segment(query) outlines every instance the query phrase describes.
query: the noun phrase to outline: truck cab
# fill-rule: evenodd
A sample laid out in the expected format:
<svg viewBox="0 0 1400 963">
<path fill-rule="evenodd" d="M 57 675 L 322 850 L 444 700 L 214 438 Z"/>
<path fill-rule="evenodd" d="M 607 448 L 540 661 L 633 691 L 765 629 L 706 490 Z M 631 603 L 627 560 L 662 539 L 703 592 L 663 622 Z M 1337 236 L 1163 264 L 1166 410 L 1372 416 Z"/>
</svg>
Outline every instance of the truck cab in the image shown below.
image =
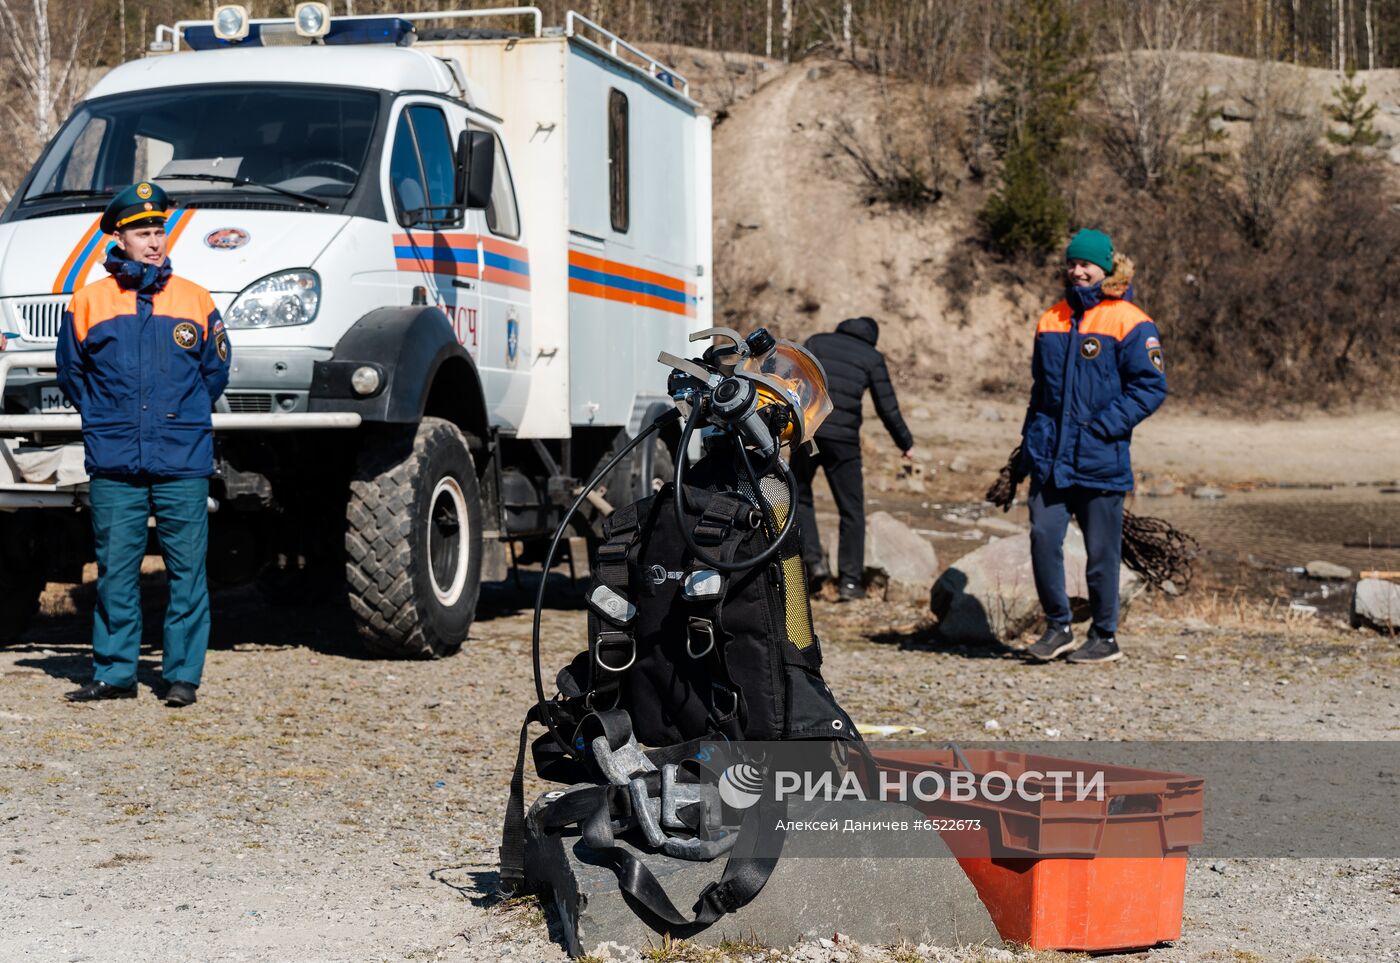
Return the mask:
<svg viewBox="0 0 1400 963">
<path fill-rule="evenodd" d="M 114 192 L 138 180 L 158 182 L 176 201 L 166 223 L 174 272 L 209 289 L 224 320 L 234 355 L 230 385 L 215 405 L 216 473 L 211 480 L 210 577 L 217 585 L 255 580 L 273 602 L 344 593 L 369 651 L 398 656 L 448 655 L 467 637 L 482 577 L 501 577 L 509 547 L 530 551 L 589 472 L 668 403 L 654 360 L 659 350 L 682 351 L 689 333 L 710 326 L 709 130 L 679 74 L 575 13 L 550 30 L 533 7 L 338 18 L 313 2 L 286 20 L 251 20 L 240 7 L 219 7 L 213 20 L 158 28 L 152 54 L 112 70 L 78 103 L 0 216 L 0 523 L 10 548 L 0 555 L 0 597 L 10 597 L 10 627 L 47 581 L 74 581 L 88 557 L 79 419 L 55 384 L 53 349 L 72 292 L 99 278 L 110 237 L 100 234 L 99 215 Z M 595 517 L 649 490 L 667 458 L 647 446 L 615 472 Z M 499 20 L 519 29 L 478 29 L 481 20 Z M 308 7 L 318 32 L 304 31 Z"/>
</svg>

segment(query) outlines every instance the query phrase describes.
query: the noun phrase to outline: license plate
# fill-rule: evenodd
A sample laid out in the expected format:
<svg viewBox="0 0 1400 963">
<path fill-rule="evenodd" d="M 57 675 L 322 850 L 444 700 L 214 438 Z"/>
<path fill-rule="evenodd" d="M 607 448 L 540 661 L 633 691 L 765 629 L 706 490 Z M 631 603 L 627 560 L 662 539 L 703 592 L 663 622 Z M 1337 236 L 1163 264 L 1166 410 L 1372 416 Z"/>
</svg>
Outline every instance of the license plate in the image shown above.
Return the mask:
<svg viewBox="0 0 1400 963">
<path fill-rule="evenodd" d="M 40 410 L 42 414 L 73 414 L 77 412 L 61 390 L 55 387 L 41 389 L 40 402 Z"/>
</svg>

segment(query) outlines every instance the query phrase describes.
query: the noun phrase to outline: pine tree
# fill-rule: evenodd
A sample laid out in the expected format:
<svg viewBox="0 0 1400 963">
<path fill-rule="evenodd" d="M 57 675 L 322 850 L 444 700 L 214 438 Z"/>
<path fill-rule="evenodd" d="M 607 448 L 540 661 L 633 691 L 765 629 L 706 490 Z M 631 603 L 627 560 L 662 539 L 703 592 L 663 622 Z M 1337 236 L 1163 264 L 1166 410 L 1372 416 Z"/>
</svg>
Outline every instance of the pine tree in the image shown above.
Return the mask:
<svg viewBox="0 0 1400 963">
<path fill-rule="evenodd" d="M 1043 255 L 1063 243 L 1068 223 L 1068 214 L 1064 200 L 1043 157 L 1039 155 L 1034 141 L 1026 137 L 1007 153 L 1002 169 L 1000 186 L 978 214 L 993 247 L 1005 255 Z"/>
<path fill-rule="evenodd" d="M 1068 216 L 1058 181 L 1070 173 L 1066 144 L 1074 133 L 1080 96 L 1093 74 L 1087 57 L 1088 41 L 1075 20 L 1069 0 L 1025 0 L 1012 8 L 1008 30 L 1008 43 L 999 78 L 1000 91 L 993 105 L 994 136 L 1004 155 L 999 188 L 978 214 L 992 247 L 1004 254 L 1042 256 L 1062 244 Z"/>
<path fill-rule="evenodd" d="M 1328 115 L 1337 124 L 1344 125 L 1345 130 L 1329 130 L 1327 135 L 1329 142 L 1351 149 L 1374 146 L 1381 136 L 1372 123 L 1377 111 L 1377 105 L 1363 103 L 1367 93 L 1367 85 L 1354 83 L 1356 69 L 1350 64 L 1346 69 L 1344 82 L 1341 87 L 1332 89 L 1335 102 L 1327 108 Z"/>
</svg>

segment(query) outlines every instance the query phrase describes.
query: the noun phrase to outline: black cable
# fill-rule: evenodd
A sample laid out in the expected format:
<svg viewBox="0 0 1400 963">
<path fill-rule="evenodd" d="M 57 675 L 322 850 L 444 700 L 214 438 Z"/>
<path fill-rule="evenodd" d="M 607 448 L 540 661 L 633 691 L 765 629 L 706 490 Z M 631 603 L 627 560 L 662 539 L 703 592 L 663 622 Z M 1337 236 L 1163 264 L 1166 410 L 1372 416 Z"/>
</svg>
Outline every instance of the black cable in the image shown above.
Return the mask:
<svg viewBox="0 0 1400 963">
<path fill-rule="evenodd" d="M 725 572 L 744 571 L 766 563 L 776 556 L 795 524 L 798 489 L 797 480 L 791 468 L 779 459 L 789 490 L 790 509 L 779 532 L 771 544 L 753 557 L 726 563 L 712 557 L 697 545 L 685 516 L 683 505 L 684 495 L 684 476 L 689 442 L 700 416 L 700 404 L 695 404 L 683 430 L 677 455 L 675 469 L 676 496 L 673 500 L 673 509 L 676 521 L 685 542 L 695 558 L 718 571 Z M 734 443 L 739 445 L 746 467 L 750 467 L 741 439 L 736 438 Z M 762 494 L 754 478 L 755 494 L 762 502 Z"/>
<path fill-rule="evenodd" d="M 542 573 L 534 610 L 532 637 L 532 652 L 535 690 L 543 721 L 549 731 L 566 755 L 576 757 L 573 747 L 558 733 L 544 693 L 541 664 L 541 641 L 540 637 L 543 606 L 548 577 L 559 545 L 572 518 L 588 495 L 608 473 L 644 440 L 664 426 L 679 419 L 679 409 L 672 408 L 659 416 L 611 459 L 588 481 L 567 511 L 556 531 L 543 563 Z"/>
</svg>

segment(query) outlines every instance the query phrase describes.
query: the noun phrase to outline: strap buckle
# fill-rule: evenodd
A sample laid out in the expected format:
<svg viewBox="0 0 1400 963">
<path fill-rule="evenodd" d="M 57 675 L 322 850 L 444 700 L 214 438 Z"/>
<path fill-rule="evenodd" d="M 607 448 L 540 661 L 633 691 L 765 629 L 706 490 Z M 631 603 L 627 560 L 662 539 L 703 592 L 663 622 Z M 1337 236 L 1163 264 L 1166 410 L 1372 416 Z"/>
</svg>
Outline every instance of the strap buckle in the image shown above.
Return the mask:
<svg viewBox="0 0 1400 963">
<path fill-rule="evenodd" d="M 693 659 L 700 659 L 715 649 L 715 634 L 712 622 L 707 619 L 691 616 L 687 628 L 686 650 L 688 655 Z M 705 643 L 704 648 L 698 653 L 695 649 L 697 638 Z"/>
<path fill-rule="evenodd" d="M 711 881 L 700 893 L 697 902 L 708 906 L 720 915 L 728 914 L 739 908 L 733 904 L 732 895 L 726 882 L 720 881 Z"/>
<path fill-rule="evenodd" d="M 601 562 L 616 562 L 625 561 L 630 547 L 630 542 L 622 540 L 611 540 L 599 546 L 596 550 L 596 559 Z"/>
</svg>

